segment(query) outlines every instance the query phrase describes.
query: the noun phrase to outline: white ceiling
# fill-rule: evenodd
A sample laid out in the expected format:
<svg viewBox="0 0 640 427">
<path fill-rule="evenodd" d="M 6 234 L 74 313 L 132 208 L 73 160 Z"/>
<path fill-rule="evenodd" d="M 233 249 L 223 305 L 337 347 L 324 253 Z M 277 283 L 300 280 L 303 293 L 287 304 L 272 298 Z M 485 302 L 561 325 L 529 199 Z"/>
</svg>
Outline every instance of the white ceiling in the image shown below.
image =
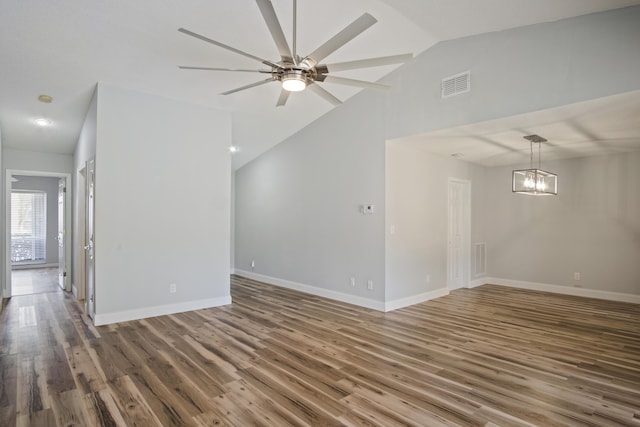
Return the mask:
<svg viewBox="0 0 640 427">
<path fill-rule="evenodd" d="M 95 85 L 99 81 L 143 92 L 162 95 L 169 98 L 232 111 L 234 123 L 234 143 L 242 149 L 234 155 L 234 166 L 239 167 L 327 112 L 332 106 L 308 91 L 291 96 L 285 107 L 275 108 L 280 89 L 275 82 L 227 96 L 218 93 L 262 79 L 265 75 L 179 70 L 177 65 L 241 68 L 261 68 L 261 64 L 177 32 L 180 26 L 266 59 L 277 60 L 277 50 L 254 0 L 135 0 L 88 1 L 84 0 L 1 0 L 0 5 L 0 56 L 2 63 L 0 83 L 0 127 L 4 146 L 44 152 L 72 153 Z M 371 13 L 379 22 L 325 60 L 329 63 L 410 52 L 415 55 L 442 40 L 554 20 L 637 4 L 638 0 L 389 0 L 298 0 L 298 52 L 303 54 L 311 51 L 365 12 Z M 292 0 L 272 0 L 286 35 L 291 34 Z M 372 69 L 345 71 L 340 76 L 376 81 L 394 68 L 387 66 Z M 358 91 L 349 87 L 326 84 L 327 89 L 344 101 Z M 32 122 L 39 117 L 48 118 L 53 123 L 44 129 Z M 39 103 L 37 96 L 47 93 L 55 98 L 52 104 Z"/>
<path fill-rule="evenodd" d="M 640 91 L 626 93 L 545 110 L 411 136 L 395 140 L 435 154 L 447 156 L 454 155 L 461 160 L 490 167 L 524 163 L 528 164 L 530 157 L 530 144 L 523 136 L 536 134 L 548 140 L 542 146 L 542 161 L 637 151 L 640 150 Z M 534 146 L 535 159 L 537 163 L 537 146 Z"/>
</svg>

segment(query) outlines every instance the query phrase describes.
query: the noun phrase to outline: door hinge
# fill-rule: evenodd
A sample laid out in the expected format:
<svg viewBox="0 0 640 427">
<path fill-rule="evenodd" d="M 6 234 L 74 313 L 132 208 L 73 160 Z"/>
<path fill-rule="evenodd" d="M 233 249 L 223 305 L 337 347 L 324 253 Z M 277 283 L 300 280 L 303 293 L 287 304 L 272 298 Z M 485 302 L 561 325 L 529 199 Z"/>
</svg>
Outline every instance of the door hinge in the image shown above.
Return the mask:
<svg viewBox="0 0 640 427">
<path fill-rule="evenodd" d="M 67 188 L 65 187 L 64 186 L 62 190 L 64 194 L 65 193 L 67 192 Z"/>
<path fill-rule="evenodd" d="M 66 277 L 67 276 L 67 272 L 65 272 L 67 271 L 63 272 L 63 277 Z"/>
</svg>

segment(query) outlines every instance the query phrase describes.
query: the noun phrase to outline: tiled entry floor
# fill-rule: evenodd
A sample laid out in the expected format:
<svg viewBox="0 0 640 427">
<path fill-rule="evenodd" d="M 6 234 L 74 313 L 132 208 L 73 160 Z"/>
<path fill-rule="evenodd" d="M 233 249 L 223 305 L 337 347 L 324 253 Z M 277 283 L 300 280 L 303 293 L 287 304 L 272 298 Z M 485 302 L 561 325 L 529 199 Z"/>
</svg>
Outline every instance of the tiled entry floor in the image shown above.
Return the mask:
<svg viewBox="0 0 640 427">
<path fill-rule="evenodd" d="M 61 290 L 58 284 L 58 268 L 39 268 L 35 269 L 12 270 L 12 296 L 35 294 L 50 292 L 56 292 Z"/>
</svg>

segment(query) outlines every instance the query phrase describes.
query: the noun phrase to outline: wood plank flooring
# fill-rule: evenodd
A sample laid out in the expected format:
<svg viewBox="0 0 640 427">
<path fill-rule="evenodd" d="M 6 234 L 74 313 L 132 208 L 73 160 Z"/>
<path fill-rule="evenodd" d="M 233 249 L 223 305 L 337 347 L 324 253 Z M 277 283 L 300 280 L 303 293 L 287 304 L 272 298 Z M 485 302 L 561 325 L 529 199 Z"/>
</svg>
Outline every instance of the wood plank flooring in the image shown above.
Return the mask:
<svg viewBox="0 0 640 427">
<path fill-rule="evenodd" d="M 487 285 L 469 290 L 457 290 L 449 296 L 385 314 L 236 277 L 232 279 L 233 305 L 94 328 L 69 295 L 61 292 L 14 297 L 4 306 L 0 318 L 0 426 L 289 426 L 640 426 L 640 305 L 564 296 Z"/>
</svg>

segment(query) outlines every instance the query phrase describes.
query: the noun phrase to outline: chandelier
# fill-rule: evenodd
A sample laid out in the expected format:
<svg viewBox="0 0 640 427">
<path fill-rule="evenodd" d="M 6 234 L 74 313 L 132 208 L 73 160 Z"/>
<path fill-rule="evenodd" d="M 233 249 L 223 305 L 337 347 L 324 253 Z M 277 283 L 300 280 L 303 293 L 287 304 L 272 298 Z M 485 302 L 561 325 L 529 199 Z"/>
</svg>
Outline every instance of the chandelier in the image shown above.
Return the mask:
<svg viewBox="0 0 640 427">
<path fill-rule="evenodd" d="M 523 137 L 530 142 L 530 169 L 513 170 L 512 175 L 512 191 L 516 193 L 534 195 L 557 195 L 557 175 L 553 173 L 545 171 L 541 169 L 541 145 L 548 140 L 538 135 L 529 135 Z M 533 144 L 538 144 L 538 167 L 534 169 L 533 162 L 534 155 Z"/>
</svg>

